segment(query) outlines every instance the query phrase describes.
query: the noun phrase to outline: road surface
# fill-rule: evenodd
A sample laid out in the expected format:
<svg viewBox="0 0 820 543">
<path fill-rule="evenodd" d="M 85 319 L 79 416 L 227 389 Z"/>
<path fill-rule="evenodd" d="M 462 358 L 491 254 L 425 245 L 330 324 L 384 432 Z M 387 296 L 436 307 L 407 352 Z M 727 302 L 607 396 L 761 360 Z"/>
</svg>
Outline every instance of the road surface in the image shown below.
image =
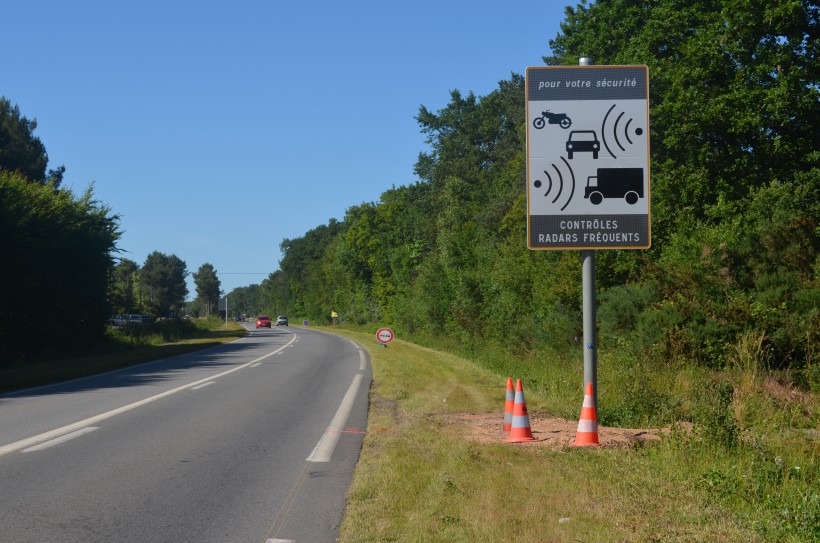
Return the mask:
<svg viewBox="0 0 820 543">
<path fill-rule="evenodd" d="M 371 374 L 367 352 L 347 339 L 293 326 L 251 331 L 246 338 L 213 349 L 67 383 L 0 396 L 0 543 L 51 542 L 207 542 L 310 543 L 335 541 L 347 491 L 363 439 Z"/>
</svg>

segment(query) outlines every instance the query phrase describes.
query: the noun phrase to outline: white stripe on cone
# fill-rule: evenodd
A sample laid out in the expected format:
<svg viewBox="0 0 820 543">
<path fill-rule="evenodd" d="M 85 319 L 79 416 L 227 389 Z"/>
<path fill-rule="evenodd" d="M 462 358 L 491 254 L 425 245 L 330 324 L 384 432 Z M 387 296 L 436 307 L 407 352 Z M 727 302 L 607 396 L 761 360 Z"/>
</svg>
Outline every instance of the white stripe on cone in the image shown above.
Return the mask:
<svg viewBox="0 0 820 543">
<path fill-rule="evenodd" d="M 598 429 L 597 421 L 581 419 L 579 423 L 577 431 L 580 432 L 593 433 L 597 433 Z"/>
</svg>

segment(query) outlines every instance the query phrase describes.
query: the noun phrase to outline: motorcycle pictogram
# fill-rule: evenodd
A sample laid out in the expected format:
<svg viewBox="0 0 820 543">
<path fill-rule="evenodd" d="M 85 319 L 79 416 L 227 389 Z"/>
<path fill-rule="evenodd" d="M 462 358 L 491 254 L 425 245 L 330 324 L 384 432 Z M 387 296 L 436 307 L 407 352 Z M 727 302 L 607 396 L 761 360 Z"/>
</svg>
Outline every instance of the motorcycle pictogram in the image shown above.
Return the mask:
<svg viewBox="0 0 820 543">
<path fill-rule="evenodd" d="M 547 124 L 558 124 L 561 128 L 566 129 L 570 127 L 572 123 L 571 119 L 564 113 L 551 113 L 549 109 L 542 112 L 541 116 L 534 119 L 533 126 L 537 129 L 542 129 Z"/>
</svg>

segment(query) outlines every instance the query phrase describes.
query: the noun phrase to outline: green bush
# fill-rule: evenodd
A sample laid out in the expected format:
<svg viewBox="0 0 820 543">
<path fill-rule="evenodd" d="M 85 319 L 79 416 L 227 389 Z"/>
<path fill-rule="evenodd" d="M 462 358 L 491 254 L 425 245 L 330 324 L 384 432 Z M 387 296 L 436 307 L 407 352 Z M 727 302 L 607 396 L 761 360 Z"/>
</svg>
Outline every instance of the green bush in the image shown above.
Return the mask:
<svg viewBox="0 0 820 543">
<path fill-rule="evenodd" d="M 627 335 L 635 333 L 638 329 L 641 315 L 655 304 L 660 301 L 656 287 L 653 283 L 645 282 L 612 287 L 600 295 L 600 306 L 597 312 L 600 327 L 603 335 L 614 338 L 620 335 Z"/>
<path fill-rule="evenodd" d="M 145 345 L 160 344 L 194 338 L 203 335 L 208 323 L 217 319 L 199 321 L 187 319 L 164 319 L 146 324 L 129 324 L 115 328 L 113 332 L 114 336 L 120 340 L 133 345 Z"/>
</svg>

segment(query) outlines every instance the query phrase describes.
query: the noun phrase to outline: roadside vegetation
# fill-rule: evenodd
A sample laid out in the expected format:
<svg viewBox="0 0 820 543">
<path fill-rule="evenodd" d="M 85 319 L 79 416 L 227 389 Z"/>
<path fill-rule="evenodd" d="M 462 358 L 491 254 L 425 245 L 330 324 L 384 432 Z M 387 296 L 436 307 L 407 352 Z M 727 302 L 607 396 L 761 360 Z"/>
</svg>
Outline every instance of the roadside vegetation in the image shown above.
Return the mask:
<svg viewBox="0 0 820 543">
<path fill-rule="evenodd" d="M 795 542 L 820 541 L 820 444 L 816 430 L 820 421 L 820 400 L 816 394 L 798 393 L 761 369 L 752 352 L 738 354 L 738 366 L 718 373 L 673 361 L 648 373 L 636 359 L 611 351 L 602 352 L 599 379 L 599 420 L 603 440 L 607 426 L 668 429 L 659 443 L 636 440 L 632 446 L 579 448 L 507 443 L 501 432 L 506 376 L 522 377 L 530 417 L 551 413 L 577 421 L 582 403 L 583 356 L 581 351 L 544 352 L 523 359 L 485 348 L 471 354 L 440 351 L 398 339 L 384 349 L 375 343 L 375 329 L 365 332 L 332 329 L 367 346 L 373 367 L 370 416 L 363 449 L 350 491 L 339 541 L 362 542 L 409 541 L 656 542 L 660 541 Z M 497 437 L 492 443 L 471 439 L 470 425 L 452 414 L 490 413 L 497 418 Z"/>
<path fill-rule="evenodd" d="M 30 358 L 16 361 L 8 361 L 0 367 L 0 393 L 64 381 L 208 348 L 232 341 L 247 334 L 245 329 L 235 322 L 229 321 L 227 329 L 224 320 L 212 318 L 208 319 L 167 319 L 152 323 L 108 328 L 102 341 L 94 348 L 73 356 L 57 351 L 43 352 L 34 359 Z"/>
</svg>

